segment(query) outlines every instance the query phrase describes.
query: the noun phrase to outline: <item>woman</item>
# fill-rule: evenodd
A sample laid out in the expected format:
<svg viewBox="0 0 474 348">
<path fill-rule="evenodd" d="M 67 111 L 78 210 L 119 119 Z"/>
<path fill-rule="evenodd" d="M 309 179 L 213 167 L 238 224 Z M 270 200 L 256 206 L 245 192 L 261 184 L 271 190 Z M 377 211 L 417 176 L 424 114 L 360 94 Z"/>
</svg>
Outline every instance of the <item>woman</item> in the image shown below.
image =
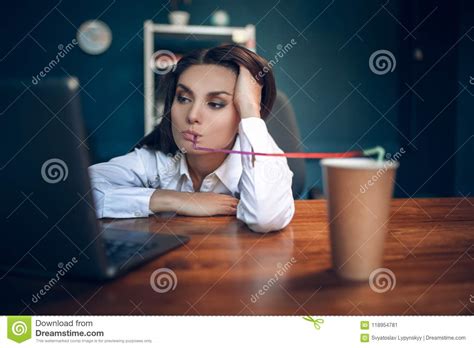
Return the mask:
<svg viewBox="0 0 474 348">
<path fill-rule="evenodd" d="M 94 165 L 89 168 L 98 218 L 113 217 L 117 218 L 144 217 L 150 214 L 170 211 L 189 216 L 235 215 L 253 231 L 266 232 L 282 229 L 290 222 L 294 214 L 294 204 L 291 187 L 293 173 L 289 170 L 285 157 L 269 157 L 211 152 L 195 149 L 193 142 L 199 147 L 273 153 L 282 153 L 269 134 L 264 119 L 272 108 L 276 92 L 274 77 L 266 61 L 261 57 L 245 48 L 235 45 L 224 45 L 208 49 L 197 50 L 181 58 L 175 69 L 167 74 L 163 117 L 161 123 L 138 143 L 132 152 L 112 159 L 108 162 Z"/>
</svg>

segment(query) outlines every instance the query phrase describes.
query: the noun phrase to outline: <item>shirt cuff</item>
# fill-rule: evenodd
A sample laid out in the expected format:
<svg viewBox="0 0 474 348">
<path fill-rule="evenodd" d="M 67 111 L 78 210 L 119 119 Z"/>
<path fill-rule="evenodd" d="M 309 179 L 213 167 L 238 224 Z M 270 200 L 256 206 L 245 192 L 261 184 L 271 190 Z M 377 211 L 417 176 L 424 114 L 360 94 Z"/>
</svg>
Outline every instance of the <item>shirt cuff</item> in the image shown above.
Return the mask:
<svg viewBox="0 0 474 348">
<path fill-rule="evenodd" d="M 140 217 L 147 217 L 153 213 L 149 208 L 150 199 L 155 190 L 154 188 L 118 188 L 120 189 L 115 189 L 113 193 L 105 194 L 103 205 L 103 217 L 127 218 Z"/>
</svg>

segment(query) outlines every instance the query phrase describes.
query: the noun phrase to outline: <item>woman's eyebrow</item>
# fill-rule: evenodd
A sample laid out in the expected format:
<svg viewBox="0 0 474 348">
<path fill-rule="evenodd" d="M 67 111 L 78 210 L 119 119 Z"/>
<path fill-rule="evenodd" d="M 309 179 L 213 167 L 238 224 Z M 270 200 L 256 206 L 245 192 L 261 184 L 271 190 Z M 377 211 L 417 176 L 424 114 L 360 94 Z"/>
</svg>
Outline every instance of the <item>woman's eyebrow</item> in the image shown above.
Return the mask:
<svg viewBox="0 0 474 348">
<path fill-rule="evenodd" d="M 228 92 L 224 91 L 212 91 L 214 92 L 210 92 L 206 95 L 211 96 L 215 96 L 221 94 L 226 94 L 230 96 L 231 96 L 233 95 Z"/>
<path fill-rule="evenodd" d="M 213 91 L 206 94 L 209 96 L 215 96 L 221 94 L 226 94 L 230 96 L 232 96 L 232 94 L 226 91 Z M 192 95 L 193 93 L 191 89 L 185 85 L 181 83 L 178 83 L 177 86 L 178 87 L 182 88 L 186 92 L 191 94 Z"/>
<path fill-rule="evenodd" d="M 185 92 L 192 94 L 193 94 L 192 90 L 188 87 L 182 84 L 183 83 L 179 83 L 178 82 L 177 87 L 183 88 L 181 89 L 185 90 Z"/>
</svg>

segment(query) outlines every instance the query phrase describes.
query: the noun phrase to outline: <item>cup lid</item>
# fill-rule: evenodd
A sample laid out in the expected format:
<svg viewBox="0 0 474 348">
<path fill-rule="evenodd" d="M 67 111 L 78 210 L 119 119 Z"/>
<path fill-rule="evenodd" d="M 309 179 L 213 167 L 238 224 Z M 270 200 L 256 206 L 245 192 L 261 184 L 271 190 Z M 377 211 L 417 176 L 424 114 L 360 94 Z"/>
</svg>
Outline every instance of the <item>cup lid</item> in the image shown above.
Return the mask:
<svg viewBox="0 0 474 348">
<path fill-rule="evenodd" d="M 394 161 L 390 160 L 384 161 L 378 161 L 373 159 L 365 158 L 327 158 L 321 160 L 321 166 L 328 167 L 333 167 L 351 169 L 365 169 L 369 170 L 380 169 L 395 169 L 399 167 L 399 162 Z"/>
</svg>

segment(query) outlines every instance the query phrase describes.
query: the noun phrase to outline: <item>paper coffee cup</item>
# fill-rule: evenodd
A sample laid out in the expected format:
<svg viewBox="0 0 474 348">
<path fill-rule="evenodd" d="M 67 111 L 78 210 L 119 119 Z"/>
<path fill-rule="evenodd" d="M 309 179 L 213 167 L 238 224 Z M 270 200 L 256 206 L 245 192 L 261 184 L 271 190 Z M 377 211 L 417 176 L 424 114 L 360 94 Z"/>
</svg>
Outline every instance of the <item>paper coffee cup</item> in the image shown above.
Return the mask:
<svg viewBox="0 0 474 348">
<path fill-rule="evenodd" d="M 369 278 L 371 272 L 376 269 L 382 267 L 384 243 L 386 236 L 396 170 L 399 166 L 399 162 L 389 161 L 380 161 L 364 158 L 336 158 L 322 160 L 321 165 L 323 170 L 324 190 L 327 201 L 330 237 L 333 268 L 340 277 L 353 280 L 365 280 Z"/>
</svg>

